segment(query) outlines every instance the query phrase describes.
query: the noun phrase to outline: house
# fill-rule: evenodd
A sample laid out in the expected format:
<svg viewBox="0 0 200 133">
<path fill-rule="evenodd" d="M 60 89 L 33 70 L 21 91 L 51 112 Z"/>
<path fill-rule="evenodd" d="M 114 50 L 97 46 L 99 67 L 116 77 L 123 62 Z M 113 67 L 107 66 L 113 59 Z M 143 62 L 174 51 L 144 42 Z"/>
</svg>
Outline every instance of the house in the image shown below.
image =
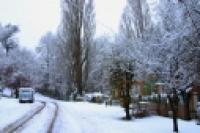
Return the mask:
<svg viewBox="0 0 200 133">
<path fill-rule="evenodd" d="M 167 96 L 167 89 L 165 84 L 159 82 L 155 83 L 154 88 L 152 88 L 151 95 L 145 95 L 145 91 L 144 84 L 145 86 L 145 81 L 141 80 L 135 80 L 133 81 L 132 82 L 132 87 L 130 91 L 130 94 L 132 101 L 138 101 L 140 102 L 145 101 L 150 102 L 149 106 L 149 112 L 156 112 L 156 114 L 163 116 L 169 116 L 170 111 L 171 113 L 171 109 Z M 179 100 L 178 111 L 178 117 L 181 118 L 186 119 L 191 118 L 195 118 L 196 112 L 196 106 L 198 101 L 200 101 L 200 83 L 193 83 L 191 87 L 186 90 L 189 100 L 189 106 L 187 106 L 187 102 L 183 100 L 183 97 L 180 93 L 179 97 L 180 101 Z M 118 96 L 122 95 L 123 91 L 122 93 L 120 89 L 114 89 L 113 91 L 112 89 L 112 94 L 113 98 L 117 98 Z"/>
<path fill-rule="evenodd" d="M 200 83 L 193 83 L 192 86 L 187 89 L 186 90 L 186 94 L 188 98 L 189 101 L 188 102 L 183 100 L 183 97 L 180 93 L 179 97 L 180 101 L 179 100 L 178 111 L 178 117 L 181 118 L 185 119 L 194 118 L 196 117 L 196 110 L 197 102 L 199 102 L 200 100 Z M 160 94 L 161 97 L 161 101 L 157 102 L 155 106 L 155 103 L 153 103 L 156 111 L 157 109 L 158 114 L 160 115 L 164 115 L 164 116 L 168 115 L 168 112 L 170 112 L 171 108 L 170 109 L 169 103 L 167 99 L 167 93 L 165 88 L 165 84 L 161 83 L 156 83 L 155 86 L 155 92 L 156 94 Z M 163 102 L 164 100 L 162 100 L 164 97 L 165 101 L 167 102 Z"/>
<path fill-rule="evenodd" d="M 144 81 L 142 80 L 134 80 L 132 86 L 131 92 L 131 96 L 137 96 L 135 95 L 139 96 L 137 95 L 142 96 L 144 95 Z"/>
<path fill-rule="evenodd" d="M 101 103 L 109 99 L 109 96 L 99 92 L 92 92 L 94 93 L 89 93 L 85 94 L 84 99 L 85 101 L 97 103 Z"/>
<path fill-rule="evenodd" d="M 132 82 L 132 87 L 130 91 L 131 98 L 132 97 L 139 96 L 143 96 L 144 94 L 144 81 L 142 80 L 135 80 L 133 81 Z M 113 89 L 111 94 L 112 94 L 113 99 L 115 99 L 120 96 L 121 96 L 123 92 L 120 91 L 120 89 Z"/>
<path fill-rule="evenodd" d="M 156 84 L 155 82 L 155 86 L 154 90 L 156 94 L 166 94 L 165 83 L 157 82 Z"/>
</svg>

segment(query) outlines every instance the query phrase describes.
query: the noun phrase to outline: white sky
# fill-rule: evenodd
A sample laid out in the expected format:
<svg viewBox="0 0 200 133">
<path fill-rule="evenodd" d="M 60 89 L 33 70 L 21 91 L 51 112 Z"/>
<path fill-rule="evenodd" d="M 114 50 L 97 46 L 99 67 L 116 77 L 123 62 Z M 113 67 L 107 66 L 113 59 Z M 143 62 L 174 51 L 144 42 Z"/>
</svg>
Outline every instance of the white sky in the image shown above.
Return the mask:
<svg viewBox="0 0 200 133">
<path fill-rule="evenodd" d="M 37 46 L 38 42 L 40 39 L 40 37 L 48 31 L 56 31 L 58 25 L 59 25 L 61 17 L 60 16 L 60 0 L 0 0 L 0 22 L 4 24 L 9 23 L 19 25 L 21 32 L 17 35 L 19 36 L 19 40 L 21 45 L 26 47 L 27 48 L 33 49 Z M 118 23 L 123 7 L 125 4 L 125 0 L 96 0 L 96 8 L 97 30 L 98 34 L 109 33 L 109 30 L 102 26 L 101 22 L 102 23 L 108 27 L 109 27 L 115 31 L 118 29 Z"/>
<path fill-rule="evenodd" d="M 126 0 L 96 0 L 96 12 L 97 30 L 97 34 L 113 34 L 113 32 L 117 32 L 119 24 L 119 22 L 123 9 L 126 4 Z"/>
<path fill-rule="evenodd" d="M 20 44 L 28 48 L 35 48 L 41 36 L 45 33 L 50 30 L 55 30 L 60 21 L 59 8 L 60 6 L 58 0 L 0 0 L 0 22 L 5 24 L 8 23 L 19 25 L 21 32 L 20 30 L 19 36 Z"/>
<path fill-rule="evenodd" d="M 9 23 L 19 25 L 21 32 L 17 35 L 19 36 L 20 44 L 25 47 L 30 49 L 34 49 L 37 45 L 40 38 L 43 35 L 48 31 L 52 31 L 55 32 L 59 24 L 61 19 L 60 14 L 60 0 L 0 0 L 0 22 L 4 24 Z M 96 9 L 97 31 L 97 35 L 106 34 L 113 34 L 111 30 L 110 29 L 117 33 L 120 18 L 124 7 L 126 3 L 124 2 L 127 0 L 96 0 Z M 157 1 L 155 0 L 148 0 L 151 1 Z M 105 28 L 108 27 L 110 28 Z"/>
</svg>

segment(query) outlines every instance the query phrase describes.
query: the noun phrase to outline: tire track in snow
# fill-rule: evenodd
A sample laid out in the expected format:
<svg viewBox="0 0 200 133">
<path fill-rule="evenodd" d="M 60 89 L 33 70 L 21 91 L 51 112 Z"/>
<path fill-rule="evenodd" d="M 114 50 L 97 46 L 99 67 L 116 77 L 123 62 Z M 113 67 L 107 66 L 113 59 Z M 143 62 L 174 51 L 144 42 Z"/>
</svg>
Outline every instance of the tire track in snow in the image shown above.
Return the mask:
<svg viewBox="0 0 200 133">
<path fill-rule="evenodd" d="M 57 118 L 58 112 L 58 107 L 57 103 L 53 102 L 46 102 L 46 106 L 45 107 L 41 112 L 34 116 L 31 120 L 26 123 L 21 127 L 16 130 L 15 133 L 30 133 L 28 132 L 35 133 L 52 133 L 54 128 L 55 123 Z"/>
<path fill-rule="evenodd" d="M 55 126 L 56 120 L 58 115 L 59 107 L 57 103 L 56 102 L 52 102 L 55 106 L 54 114 L 52 118 L 52 120 L 48 129 L 48 133 L 53 133 L 53 130 Z"/>
<path fill-rule="evenodd" d="M 34 116 L 38 114 L 43 110 L 46 105 L 46 102 L 42 101 L 37 101 L 43 104 L 32 111 L 29 112 L 20 118 L 13 122 L 8 125 L 1 130 L 0 129 L 0 133 L 12 133 L 16 131 L 26 123 L 31 120 Z"/>
</svg>

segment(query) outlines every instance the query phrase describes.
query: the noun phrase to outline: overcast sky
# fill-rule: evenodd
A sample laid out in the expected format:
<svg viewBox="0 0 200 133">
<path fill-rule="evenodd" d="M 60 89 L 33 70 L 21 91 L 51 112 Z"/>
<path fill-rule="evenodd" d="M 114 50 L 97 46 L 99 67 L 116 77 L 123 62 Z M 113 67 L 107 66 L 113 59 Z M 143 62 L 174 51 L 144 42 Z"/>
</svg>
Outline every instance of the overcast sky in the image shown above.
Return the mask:
<svg viewBox="0 0 200 133">
<path fill-rule="evenodd" d="M 19 36 L 20 44 L 28 48 L 33 48 L 37 45 L 38 41 L 43 34 L 49 30 L 55 30 L 60 21 L 59 8 L 60 6 L 58 1 L 56 0 L 0 0 L 0 22 L 5 24 L 8 23 L 19 25 L 21 32 L 20 30 Z"/>
<path fill-rule="evenodd" d="M 21 31 L 18 35 L 19 37 L 20 45 L 21 45 L 27 48 L 34 49 L 37 45 L 40 38 L 43 35 L 48 31 L 52 31 L 55 32 L 59 24 L 61 19 L 60 12 L 60 0 L 0 0 L 0 22 L 4 24 L 9 23 L 19 25 Z M 96 0 L 96 10 L 97 30 L 97 34 L 100 35 L 106 33 L 114 34 L 110 30 L 112 29 L 115 33 L 118 29 L 118 27 L 121 14 L 126 3 L 124 2 L 127 0 Z M 148 0 L 151 1 L 157 1 L 155 0 Z"/>
<path fill-rule="evenodd" d="M 36 47 L 41 36 L 47 32 L 47 31 L 51 31 L 55 32 L 60 22 L 61 17 L 60 16 L 60 0 L 0 0 L 0 22 L 4 24 L 9 23 L 15 24 L 19 25 L 21 31 L 18 35 L 19 37 L 20 45 L 24 46 L 28 48 L 33 49 Z M 109 27 L 115 31 L 118 29 L 118 22 L 122 12 L 125 0 L 96 0 L 96 8 L 97 30 L 98 34 L 100 34 L 109 32 L 109 30 L 102 26 L 102 23 L 108 27 Z"/>
</svg>

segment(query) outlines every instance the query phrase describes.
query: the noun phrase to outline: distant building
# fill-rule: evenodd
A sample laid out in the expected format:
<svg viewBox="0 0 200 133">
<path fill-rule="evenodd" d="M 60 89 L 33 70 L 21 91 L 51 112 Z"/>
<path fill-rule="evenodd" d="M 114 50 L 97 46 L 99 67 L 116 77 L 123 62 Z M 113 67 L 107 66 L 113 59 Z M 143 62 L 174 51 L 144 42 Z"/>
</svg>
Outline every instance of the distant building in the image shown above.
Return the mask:
<svg viewBox="0 0 200 133">
<path fill-rule="evenodd" d="M 189 102 L 189 110 L 191 113 L 195 113 L 196 111 L 197 104 L 200 100 L 200 84 L 198 83 L 193 83 L 193 86 L 187 89 L 186 91 L 189 95 L 189 99 L 190 97 Z"/>
</svg>

